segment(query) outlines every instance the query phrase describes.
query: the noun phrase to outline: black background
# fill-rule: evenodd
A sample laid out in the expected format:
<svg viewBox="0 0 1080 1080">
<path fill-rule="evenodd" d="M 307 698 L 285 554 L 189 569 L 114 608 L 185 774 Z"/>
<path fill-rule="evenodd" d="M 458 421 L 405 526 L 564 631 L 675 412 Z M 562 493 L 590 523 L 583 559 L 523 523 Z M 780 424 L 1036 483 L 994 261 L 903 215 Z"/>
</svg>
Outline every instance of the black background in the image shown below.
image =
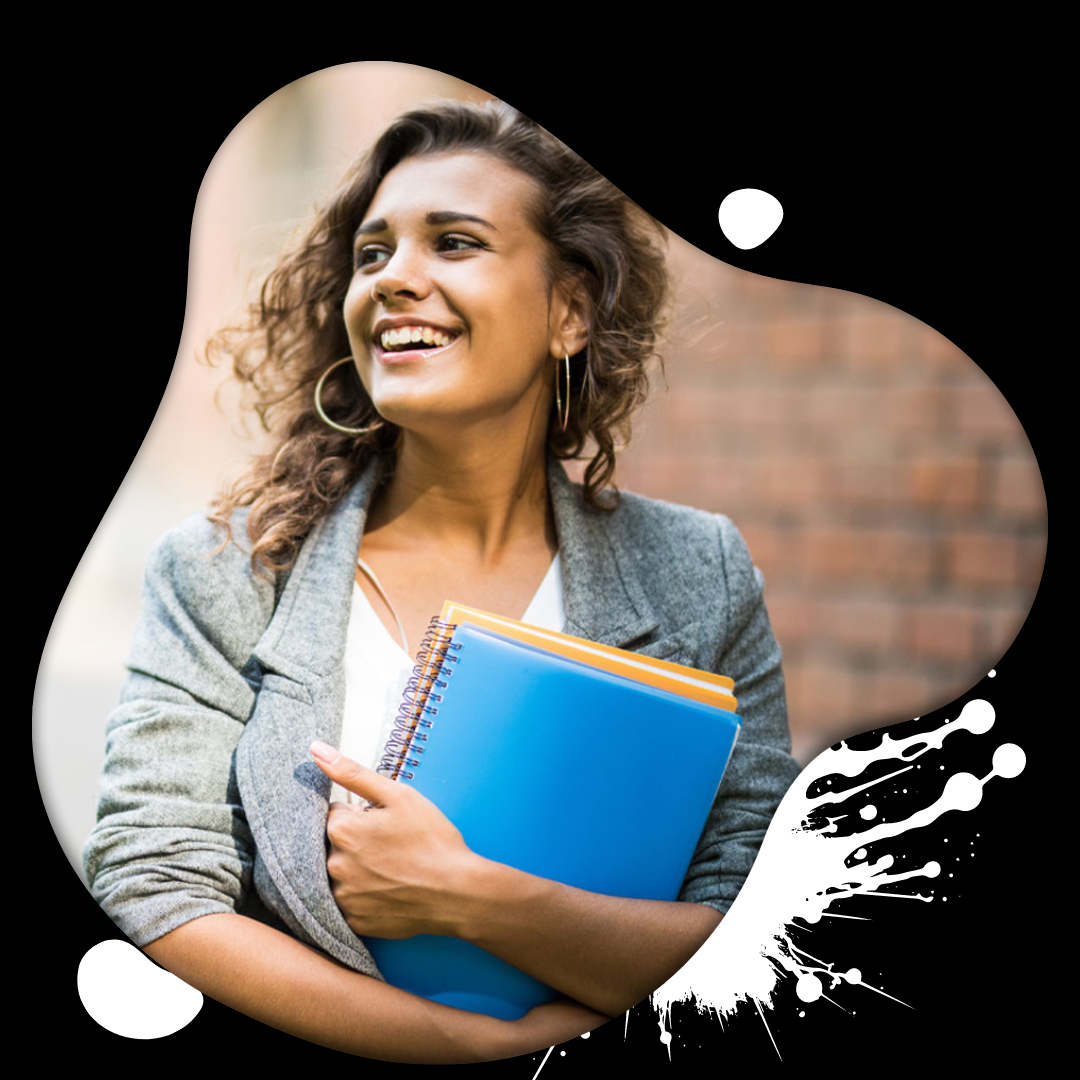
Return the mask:
<svg viewBox="0 0 1080 1080">
<path fill-rule="evenodd" d="M 933 93 L 889 95 L 887 76 L 829 93 L 793 76 L 789 83 L 737 82 L 716 65 L 600 49 L 585 64 L 548 57 L 475 63 L 469 51 L 426 63 L 495 93 L 545 125 L 679 235 L 722 261 L 767 276 L 855 291 L 894 305 L 944 333 L 988 373 L 1017 413 L 1035 449 L 1049 497 L 1061 353 L 1053 340 L 1055 279 L 1046 262 L 1057 165 L 1043 143 L 1001 120 L 1017 101 L 985 78 L 977 109 L 965 92 L 934 86 Z M 183 324 L 191 216 L 205 168 L 236 122 L 283 84 L 357 56 L 328 56 L 297 64 L 234 58 L 230 65 L 186 58 L 102 62 L 101 56 L 56 68 L 66 107 L 45 106 L 24 161 L 31 251 L 42 254 L 26 283 L 28 401 L 54 422 L 41 425 L 32 455 L 16 468 L 55 527 L 39 529 L 30 667 L 35 667 L 63 591 L 146 433 L 169 378 Z M 813 953 L 852 967 L 913 1009 L 850 986 L 834 995 L 848 1012 L 823 1002 L 801 1007 L 788 982 L 766 1019 L 784 1062 L 848 1061 L 855 1067 L 888 1058 L 916 1069 L 930 1061 L 971 1065 L 1034 1057 L 1057 1030 L 1047 1013 L 1055 998 L 1038 969 L 1054 952 L 1055 868 L 1048 855 L 1054 785 L 1071 781 L 1047 762 L 1048 730 L 1064 720 L 1065 689 L 1042 671 L 1059 671 L 1049 579 L 1045 575 L 1034 610 L 992 679 L 924 723 L 955 715 L 968 697 L 986 697 L 998 712 L 994 731 L 974 744 L 944 748 L 942 760 L 985 776 L 994 746 L 1015 741 L 1027 752 L 1027 770 L 1017 779 L 991 781 L 976 812 L 948 814 L 904 849 L 940 858 L 943 836 L 979 843 L 949 904 L 864 899 L 842 909 L 874 920 L 815 927 Z M 338 1055 L 274 1032 L 208 1000 L 192 1025 L 165 1041 L 139 1042 L 112 1035 L 87 1018 L 76 993 L 75 969 L 87 948 L 118 933 L 75 877 L 32 790 L 35 898 L 26 904 L 28 935 L 47 927 L 25 968 L 48 994 L 28 996 L 24 1035 L 71 1040 L 84 1060 L 107 1054 L 115 1068 L 193 1059 L 220 1040 L 247 1063 L 334 1065 Z M 541 1074 L 550 1079 L 598 1068 L 663 1067 L 680 1076 L 721 1063 L 770 1061 L 777 1053 L 753 1006 L 726 1024 L 675 1006 L 671 1066 L 650 1007 L 633 1010 L 624 1040 L 622 1020 L 554 1051 Z M 743 253 L 728 244 L 717 224 L 717 208 L 726 193 L 746 186 L 769 190 L 784 205 L 784 224 L 761 248 Z M 530 1080 L 541 1060 L 538 1055 L 475 1068 Z"/>
</svg>

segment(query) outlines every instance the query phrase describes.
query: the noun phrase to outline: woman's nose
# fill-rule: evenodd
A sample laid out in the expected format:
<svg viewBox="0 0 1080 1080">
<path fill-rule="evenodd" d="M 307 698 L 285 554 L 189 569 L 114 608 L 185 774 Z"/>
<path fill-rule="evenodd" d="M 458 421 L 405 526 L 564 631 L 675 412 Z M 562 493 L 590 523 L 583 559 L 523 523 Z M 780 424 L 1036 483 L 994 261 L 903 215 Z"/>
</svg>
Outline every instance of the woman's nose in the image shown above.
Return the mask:
<svg viewBox="0 0 1080 1080">
<path fill-rule="evenodd" d="M 427 275 L 418 252 L 403 244 L 383 264 L 373 283 L 372 296 L 374 300 L 384 302 L 396 296 L 401 296 L 417 299 L 422 298 L 428 290 Z"/>
</svg>

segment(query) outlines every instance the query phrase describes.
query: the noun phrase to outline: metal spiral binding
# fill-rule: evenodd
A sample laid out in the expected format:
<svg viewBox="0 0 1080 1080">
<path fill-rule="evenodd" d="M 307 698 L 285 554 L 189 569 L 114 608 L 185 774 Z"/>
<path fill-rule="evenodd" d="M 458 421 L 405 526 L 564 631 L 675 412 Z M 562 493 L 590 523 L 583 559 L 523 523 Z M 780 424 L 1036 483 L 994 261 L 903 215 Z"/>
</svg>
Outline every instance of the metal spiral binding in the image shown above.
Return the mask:
<svg viewBox="0 0 1080 1080">
<path fill-rule="evenodd" d="M 384 748 L 384 752 L 376 771 L 393 780 L 414 778 L 412 770 L 420 764 L 419 756 L 423 753 L 422 743 L 427 741 L 426 729 L 430 729 L 443 695 L 435 691 L 445 689 L 453 673 L 452 666 L 459 659 L 448 654 L 461 648 L 460 643 L 452 643 L 451 636 L 457 624 L 444 623 L 436 617 L 431 620 L 417 656 L 417 661 L 404 692 L 398 714 L 394 722 L 394 729 Z"/>
</svg>

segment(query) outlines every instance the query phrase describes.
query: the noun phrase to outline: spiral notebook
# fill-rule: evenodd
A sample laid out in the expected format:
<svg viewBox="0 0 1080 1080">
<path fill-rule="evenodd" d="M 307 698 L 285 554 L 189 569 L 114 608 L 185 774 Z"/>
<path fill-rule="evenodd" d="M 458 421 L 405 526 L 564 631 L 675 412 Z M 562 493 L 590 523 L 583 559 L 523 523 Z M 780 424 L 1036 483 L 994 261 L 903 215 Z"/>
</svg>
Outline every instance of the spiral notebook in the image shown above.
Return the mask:
<svg viewBox="0 0 1080 1080">
<path fill-rule="evenodd" d="M 470 848 L 484 857 L 582 889 L 622 897 L 668 900 L 676 899 L 738 735 L 739 717 L 728 709 L 585 663 L 481 626 L 433 622 L 401 705 L 395 736 L 388 742 L 379 771 L 421 791 L 457 826 Z M 551 988 L 474 945 L 455 938 L 421 935 L 407 939 L 363 939 L 389 983 L 447 1005 L 514 1020 L 536 1005 L 559 996 Z"/>
</svg>

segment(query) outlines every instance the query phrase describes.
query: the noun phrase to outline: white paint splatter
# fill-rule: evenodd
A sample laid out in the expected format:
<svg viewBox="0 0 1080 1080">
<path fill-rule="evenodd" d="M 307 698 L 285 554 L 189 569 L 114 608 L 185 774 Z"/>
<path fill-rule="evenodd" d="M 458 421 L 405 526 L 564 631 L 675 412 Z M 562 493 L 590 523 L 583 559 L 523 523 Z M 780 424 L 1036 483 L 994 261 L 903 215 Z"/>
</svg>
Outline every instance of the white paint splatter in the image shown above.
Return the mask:
<svg viewBox="0 0 1080 1080">
<path fill-rule="evenodd" d="M 876 823 L 853 836 L 839 837 L 841 821 L 847 823 L 855 811 L 841 811 L 820 828 L 810 828 L 807 822 L 815 808 L 844 801 L 920 766 L 913 760 L 941 747 L 945 739 L 960 730 L 983 736 L 992 728 L 996 712 L 985 699 L 967 702 L 959 717 L 933 731 L 904 736 L 885 732 L 879 747 L 857 751 L 843 743 L 812 760 L 786 795 L 770 826 L 750 876 L 721 924 L 695 956 L 650 997 L 658 1018 L 661 1041 L 671 1050 L 671 1004 L 695 998 L 700 1011 L 713 1013 L 720 1020 L 735 1013 L 740 1002 L 753 1002 L 763 1021 L 782 975 L 793 976 L 798 1000 L 808 1004 L 824 999 L 841 1008 L 828 994 L 843 984 L 862 987 L 899 1001 L 863 980 L 858 967 L 838 973 L 833 964 L 809 955 L 792 941 L 793 919 L 816 925 L 822 918 L 859 918 L 830 910 L 837 901 L 852 895 L 904 898 L 930 903 L 934 893 L 879 891 L 884 885 L 938 878 L 942 868 L 937 860 L 900 871 L 892 853 L 869 861 L 868 846 L 931 824 L 949 810 L 971 811 L 981 803 L 984 786 L 991 777 L 1016 777 L 1027 761 L 1021 747 L 1004 743 L 994 752 L 992 771 L 981 779 L 963 771 L 950 776 L 935 802 L 891 821 L 881 820 L 875 804 L 862 805 L 857 817 Z M 831 777 L 860 778 L 874 761 L 895 760 L 900 767 L 838 793 Z"/>
</svg>

